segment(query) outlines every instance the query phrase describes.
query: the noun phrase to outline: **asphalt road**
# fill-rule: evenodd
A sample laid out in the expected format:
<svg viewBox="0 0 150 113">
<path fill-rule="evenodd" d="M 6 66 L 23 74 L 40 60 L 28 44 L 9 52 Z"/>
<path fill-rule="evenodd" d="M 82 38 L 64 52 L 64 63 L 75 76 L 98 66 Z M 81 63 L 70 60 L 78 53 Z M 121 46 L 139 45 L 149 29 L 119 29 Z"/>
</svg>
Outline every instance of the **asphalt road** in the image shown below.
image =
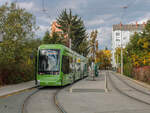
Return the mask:
<svg viewBox="0 0 150 113">
<path fill-rule="evenodd" d="M 22 113 L 22 107 L 24 110 L 23 110 L 24 112 L 23 113 L 58 113 L 60 112 L 54 103 L 54 98 L 55 92 L 61 87 L 45 87 L 36 92 L 37 91 L 36 87 L 35 89 L 25 91 L 21 93 L 16 94 L 11 96 L 11 95 L 7 97 L 1 98 L 0 99 L 0 113 Z M 27 98 L 32 94 L 33 94 L 28 100 Z M 24 104 L 24 108 L 23 108 L 23 104 Z M 35 92 L 37 93 L 34 93 Z"/>
<path fill-rule="evenodd" d="M 29 95 L 33 93 L 36 89 L 32 89 L 34 90 L 29 90 L 18 94 L 2 98 L 0 98 L 0 113 L 21 113 L 22 107 L 24 101 L 28 96 Z"/>
<path fill-rule="evenodd" d="M 118 77 L 119 76 L 109 72 L 108 83 L 109 92 L 107 93 L 104 92 L 104 76 L 108 73 L 105 71 L 103 71 L 100 77 L 95 81 L 90 81 L 87 79 L 80 81 L 72 86 L 76 86 L 72 93 L 70 93 L 68 89 L 62 90 L 58 95 L 58 99 L 60 103 L 68 113 L 150 113 L 150 105 L 146 104 L 128 96 L 132 96 L 140 100 L 150 103 L 150 92 L 149 90 L 138 85 L 124 78 L 119 77 L 129 84 L 129 85 L 126 84 L 119 79 Z M 25 112 L 23 113 L 59 113 L 59 111 L 54 103 L 54 98 L 55 92 L 61 87 L 47 87 L 40 89 L 37 93 L 33 94 L 26 102 L 24 108 Z M 25 99 L 30 95 L 38 89 L 32 89 L 34 90 L 30 90 L 14 95 L 3 98 L 0 99 L 0 113 L 21 113 L 23 104 Z M 126 93 L 126 95 L 123 94 L 119 91 L 113 86 L 112 81 L 116 86 L 116 87 L 124 93 Z M 83 89 L 85 88 L 89 88 L 89 91 L 88 89 L 81 91 L 74 90 L 79 88 Z M 90 92 L 91 87 L 95 89 L 94 92 Z M 142 92 L 135 90 L 137 89 L 141 90 Z M 112 82 L 111 82 L 109 77 L 111 77 Z M 146 92 L 146 94 L 142 93 L 143 92 Z M 132 87 L 128 86 L 131 85 Z"/>
<path fill-rule="evenodd" d="M 54 98 L 55 92 L 60 88 L 54 87 L 47 87 L 40 89 L 40 91 L 34 94 L 27 102 L 25 107 L 26 113 L 59 113 L 58 109 L 54 103 Z"/>
</svg>

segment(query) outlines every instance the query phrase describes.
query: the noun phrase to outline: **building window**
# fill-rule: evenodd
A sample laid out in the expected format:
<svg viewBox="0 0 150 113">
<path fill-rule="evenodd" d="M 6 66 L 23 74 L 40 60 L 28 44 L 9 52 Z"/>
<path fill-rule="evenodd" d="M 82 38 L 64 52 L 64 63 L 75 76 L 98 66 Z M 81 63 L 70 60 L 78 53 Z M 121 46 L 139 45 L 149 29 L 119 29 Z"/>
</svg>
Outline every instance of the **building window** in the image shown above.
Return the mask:
<svg viewBox="0 0 150 113">
<path fill-rule="evenodd" d="M 116 32 L 116 36 L 120 36 L 120 33 L 118 32 Z"/>
<path fill-rule="evenodd" d="M 62 72 L 65 74 L 69 74 L 69 57 L 67 56 L 63 56 L 62 61 Z"/>
<path fill-rule="evenodd" d="M 116 39 L 116 41 L 120 41 L 120 39 Z"/>
<path fill-rule="evenodd" d="M 123 37 L 123 40 L 126 40 L 126 37 Z"/>
</svg>

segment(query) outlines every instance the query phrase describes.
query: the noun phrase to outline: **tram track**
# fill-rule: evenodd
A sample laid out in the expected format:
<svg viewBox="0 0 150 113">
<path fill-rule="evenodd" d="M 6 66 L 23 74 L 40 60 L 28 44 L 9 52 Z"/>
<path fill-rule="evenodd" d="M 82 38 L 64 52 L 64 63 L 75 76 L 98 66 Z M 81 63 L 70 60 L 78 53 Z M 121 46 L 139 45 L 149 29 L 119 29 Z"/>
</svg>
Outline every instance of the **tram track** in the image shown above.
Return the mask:
<svg viewBox="0 0 150 113">
<path fill-rule="evenodd" d="M 54 102 L 58 109 L 61 113 L 67 113 L 63 106 L 61 105 L 58 99 L 58 93 L 62 90 L 57 90 L 54 95 Z"/>
<path fill-rule="evenodd" d="M 66 111 L 60 103 L 58 99 L 58 96 L 59 92 L 65 88 L 67 88 L 67 89 L 71 87 L 72 85 L 64 87 L 63 87 L 59 89 L 56 88 L 56 90 L 54 94 L 53 92 L 53 97 L 54 103 L 59 112 L 64 113 L 68 113 Z M 26 109 L 27 103 L 29 100 L 30 98 L 31 100 L 32 96 L 41 91 L 44 87 L 38 87 L 34 92 L 27 96 L 28 97 L 24 100 L 21 111 L 23 111 L 20 113 L 28 113 Z"/>
<path fill-rule="evenodd" d="M 59 102 L 58 98 L 58 94 L 63 90 L 68 90 L 79 81 L 84 79 L 87 77 L 83 77 L 85 78 L 76 81 L 72 84 L 66 85 L 66 86 L 51 88 L 56 92 L 52 93 L 51 91 L 53 98 L 53 102 L 52 102 L 56 107 L 58 112 L 59 111 L 61 113 L 68 113 L 64 108 L 62 104 Z M 32 96 L 38 93 L 45 88 L 43 87 L 36 87 L 36 90 L 34 92 L 27 96 L 23 103 L 21 111 L 21 113 L 28 113 L 26 109 L 26 107 L 28 100 L 29 100 L 33 97 Z"/>
<path fill-rule="evenodd" d="M 27 102 L 31 97 L 32 96 L 41 90 L 39 89 L 43 87 L 37 87 L 39 86 L 35 87 L 36 89 L 34 92 L 27 96 L 27 97 L 24 101 L 21 109 L 21 113 L 27 113 L 26 109 L 25 108 Z"/>
<path fill-rule="evenodd" d="M 112 75 L 109 74 L 109 72 L 107 71 L 107 75 L 106 76 L 108 76 L 109 80 L 111 84 L 115 88 L 116 91 L 118 91 L 120 94 L 124 95 L 124 96 L 129 97 L 131 99 L 141 103 L 143 103 L 147 105 L 150 105 L 150 103 L 130 95 L 129 94 L 125 93 L 125 91 L 121 90 L 121 88 L 117 87 L 116 83 L 115 83 L 115 81 L 112 79 L 112 77 L 111 77 Z M 132 88 L 134 86 L 130 87 L 131 85 L 130 85 L 128 83 L 126 84 L 126 83 L 120 80 L 120 79 L 117 79 L 119 80 L 127 86 L 139 92 L 145 94 L 145 93 L 143 93 L 143 91 L 140 90 L 140 91 L 137 88 Z M 115 74 L 114 76 L 116 76 Z M 128 84 L 128 85 L 127 84 Z M 147 94 L 146 95 L 147 95 Z"/>
<path fill-rule="evenodd" d="M 124 80 L 120 77 L 116 75 L 114 76 L 119 79 L 121 81 L 126 85 L 131 88 L 137 91 L 146 95 L 150 96 L 150 93 L 148 93 L 139 89 L 138 89 L 135 87 L 134 87 Z M 113 75 L 114 75 L 114 74 L 113 73 Z"/>
</svg>

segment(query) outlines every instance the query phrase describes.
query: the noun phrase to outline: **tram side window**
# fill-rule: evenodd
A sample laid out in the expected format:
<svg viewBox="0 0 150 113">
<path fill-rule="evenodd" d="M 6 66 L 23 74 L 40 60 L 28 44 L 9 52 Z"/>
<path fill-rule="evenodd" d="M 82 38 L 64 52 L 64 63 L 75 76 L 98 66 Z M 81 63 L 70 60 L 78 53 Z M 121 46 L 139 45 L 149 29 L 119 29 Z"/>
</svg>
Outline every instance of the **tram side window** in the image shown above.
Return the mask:
<svg viewBox="0 0 150 113">
<path fill-rule="evenodd" d="M 72 73 L 74 69 L 73 62 L 73 58 L 71 56 L 69 59 L 69 72 Z"/>
<path fill-rule="evenodd" d="M 63 56 L 62 59 L 62 72 L 65 74 L 69 74 L 69 57 L 67 56 Z"/>
</svg>

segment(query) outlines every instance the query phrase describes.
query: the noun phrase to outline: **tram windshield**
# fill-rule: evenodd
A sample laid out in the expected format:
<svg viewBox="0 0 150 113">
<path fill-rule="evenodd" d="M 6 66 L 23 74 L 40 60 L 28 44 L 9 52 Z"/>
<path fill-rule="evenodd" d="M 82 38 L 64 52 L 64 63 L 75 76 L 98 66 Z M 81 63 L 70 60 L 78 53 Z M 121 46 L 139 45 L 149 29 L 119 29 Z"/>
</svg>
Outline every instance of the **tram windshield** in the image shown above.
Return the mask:
<svg viewBox="0 0 150 113">
<path fill-rule="evenodd" d="M 38 69 L 39 67 L 38 72 L 41 73 L 45 73 L 50 74 L 52 72 L 59 72 L 59 63 L 60 65 L 59 60 L 59 50 L 54 50 L 48 49 L 50 50 L 40 50 L 39 55 L 39 64 Z"/>
</svg>

